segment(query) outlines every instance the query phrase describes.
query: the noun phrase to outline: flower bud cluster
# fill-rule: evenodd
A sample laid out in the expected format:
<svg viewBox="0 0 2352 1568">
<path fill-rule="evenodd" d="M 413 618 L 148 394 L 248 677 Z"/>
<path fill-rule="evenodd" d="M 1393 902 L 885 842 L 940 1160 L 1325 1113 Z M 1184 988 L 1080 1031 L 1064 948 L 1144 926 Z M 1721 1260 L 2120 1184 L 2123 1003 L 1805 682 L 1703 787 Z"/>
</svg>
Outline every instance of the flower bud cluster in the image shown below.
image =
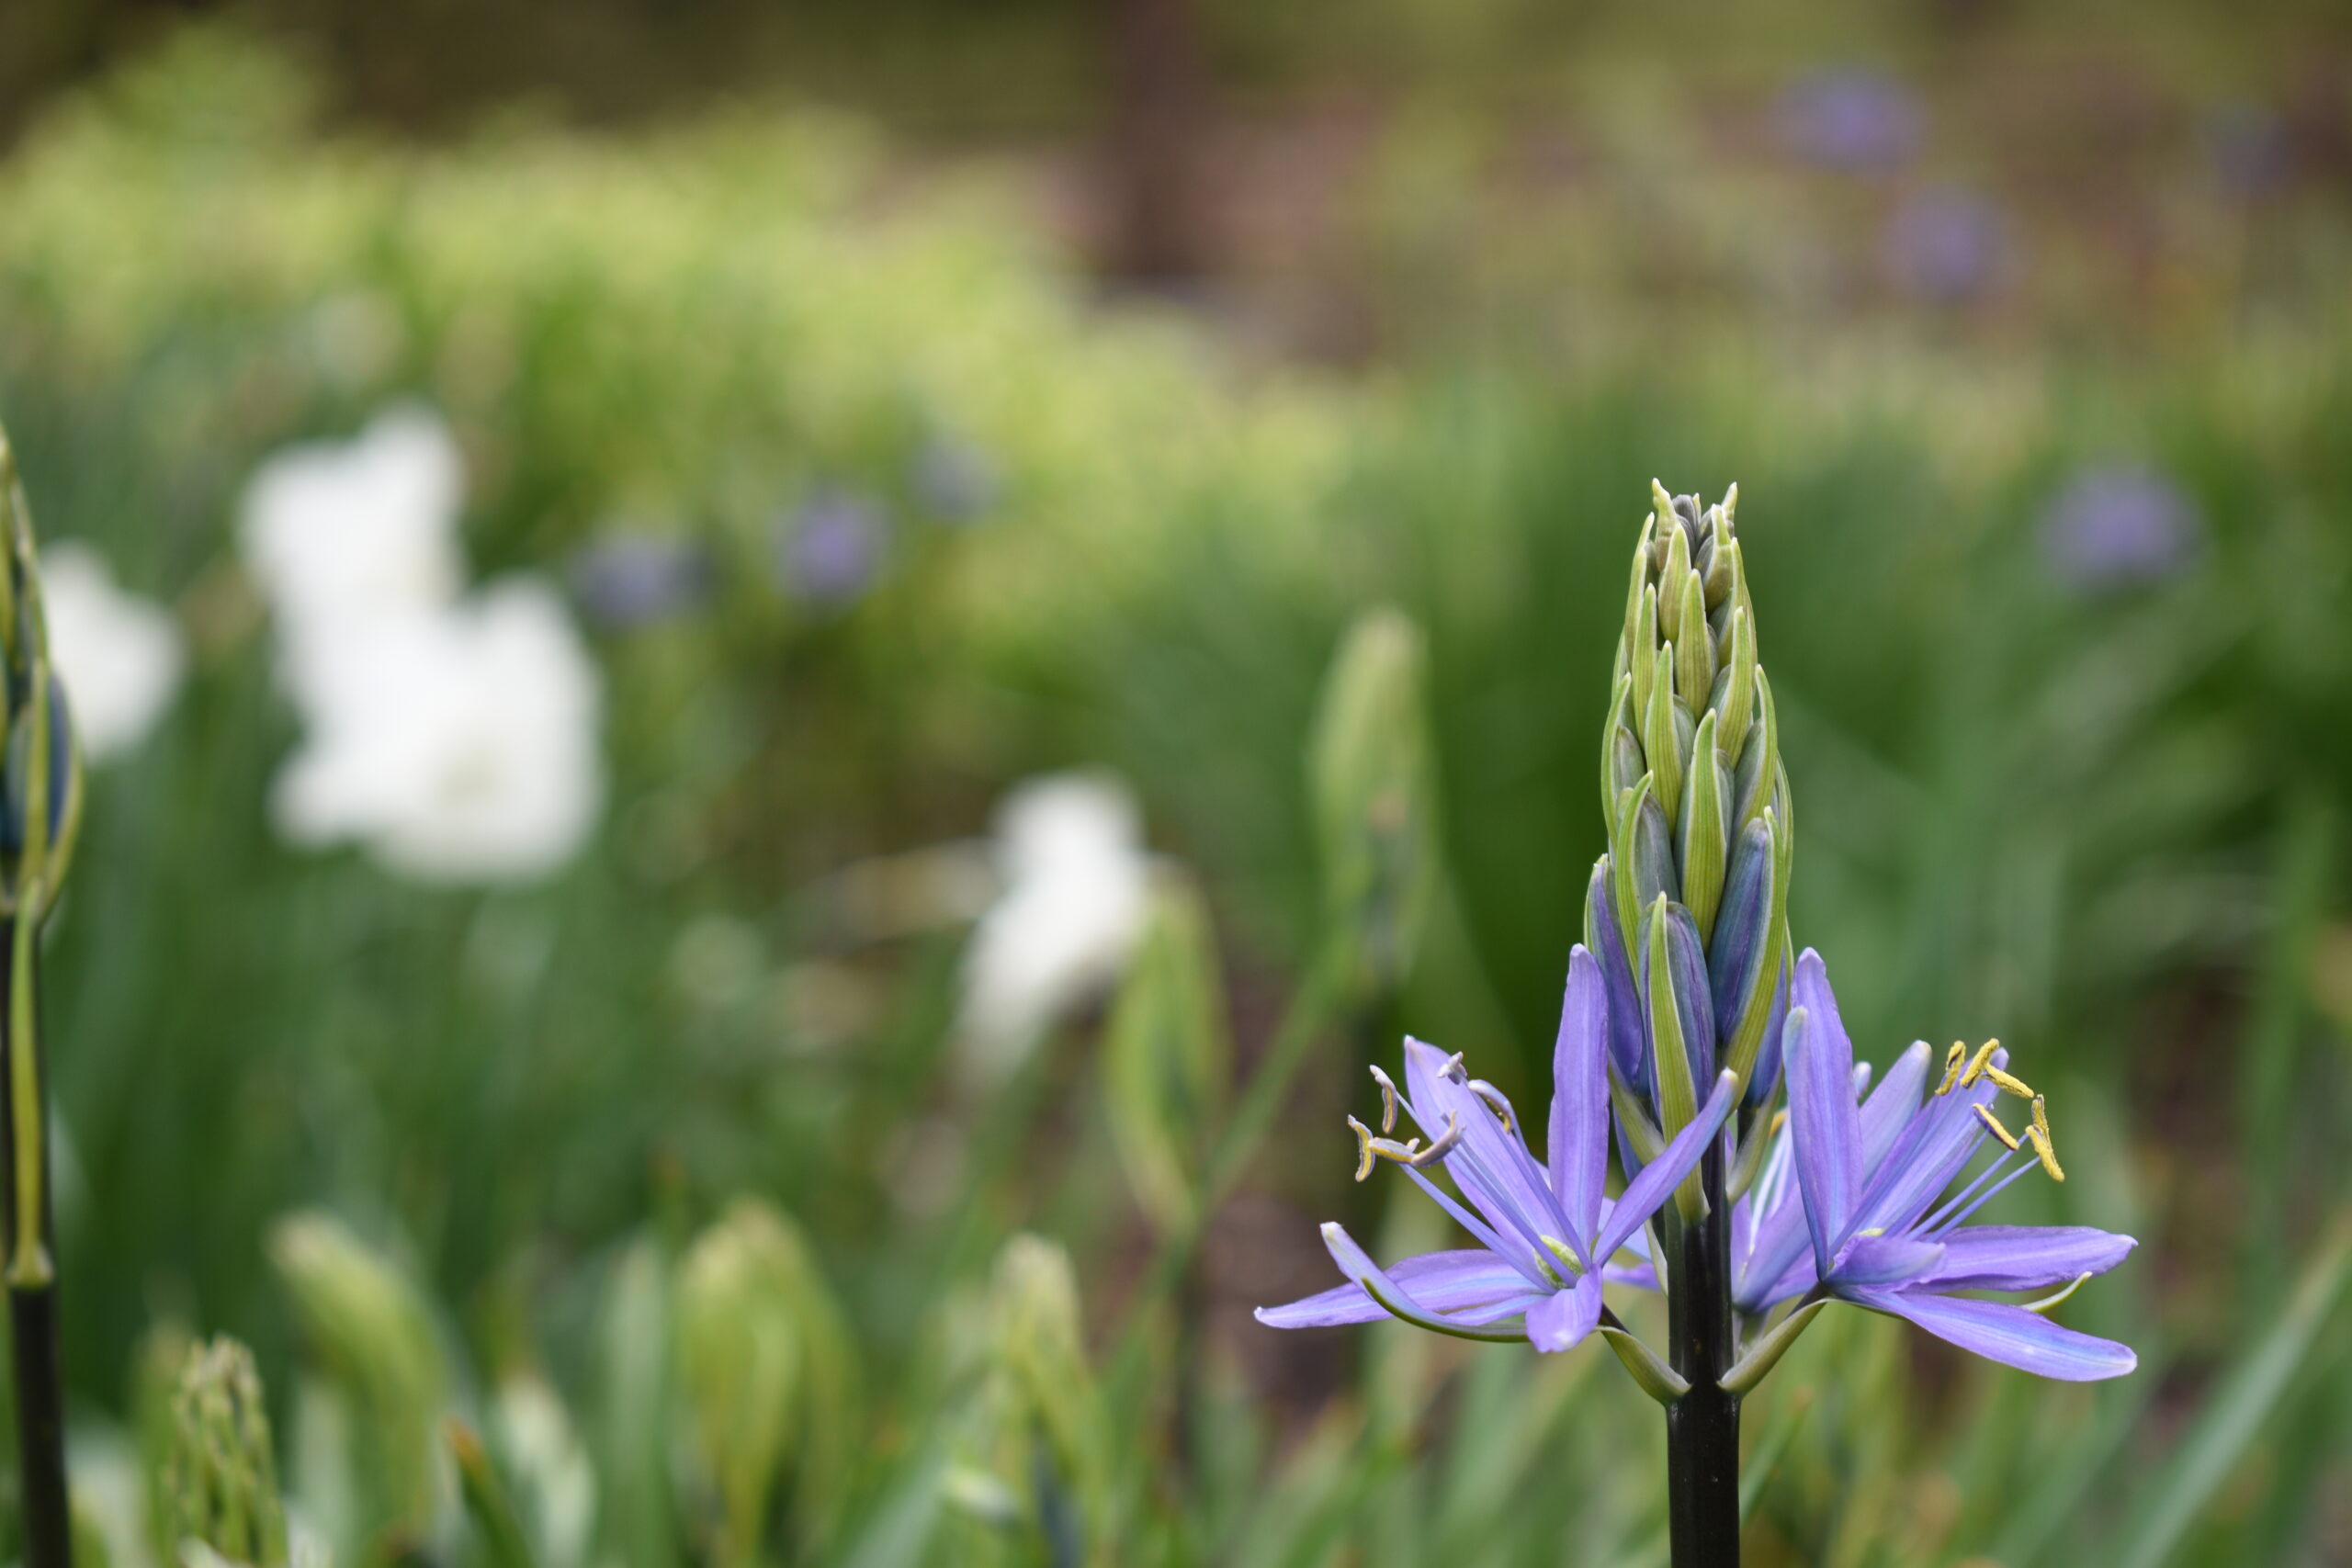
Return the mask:
<svg viewBox="0 0 2352 1568">
<path fill-rule="evenodd" d="M 1695 1115 L 1699 1089 L 1725 1066 L 1736 1073 L 1750 1108 L 1768 1101 L 1779 1079 L 1778 1047 L 1791 971 L 1785 916 L 1792 838 L 1788 780 L 1780 758 L 1778 716 L 1759 658 L 1754 612 L 1735 527 L 1736 487 L 1713 506 L 1654 487 L 1654 509 L 1634 552 L 1602 747 L 1601 788 L 1610 849 L 1596 865 L 1587 896 L 1587 941 L 1609 978 L 1611 1064 L 1629 1163 L 1637 1166 Z"/>
</svg>

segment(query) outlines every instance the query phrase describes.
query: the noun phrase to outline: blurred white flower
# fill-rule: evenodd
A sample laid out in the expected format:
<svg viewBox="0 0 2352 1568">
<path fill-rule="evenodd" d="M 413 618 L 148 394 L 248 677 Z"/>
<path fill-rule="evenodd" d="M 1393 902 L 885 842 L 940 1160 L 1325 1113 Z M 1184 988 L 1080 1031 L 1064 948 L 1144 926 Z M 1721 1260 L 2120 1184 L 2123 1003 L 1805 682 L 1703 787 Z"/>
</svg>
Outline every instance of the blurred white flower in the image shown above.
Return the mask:
<svg viewBox="0 0 2352 1568">
<path fill-rule="evenodd" d="M 317 649 L 296 689 L 309 733 L 277 781 L 272 807 L 280 832 L 300 844 L 362 840 L 389 869 L 418 879 L 456 882 L 529 879 L 554 870 L 572 854 L 594 824 L 602 795 L 597 736 L 599 689 L 594 668 L 555 590 L 539 579 L 510 579 L 447 609 L 417 612 Z"/>
<path fill-rule="evenodd" d="M 999 1077 L 1012 1068 L 1056 1018 L 1116 979 L 1144 927 L 1150 870 L 1136 802 L 1123 784 L 1097 774 L 1066 773 L 1035 778 L 1014 788 L 999 808 L 994 851 L 1004 890 L 980 917 L 965 956 L 957 1032 L 968 1065 L 983 1078 Z"/>
<path fill-rule="evenodd" d="M 318 645 L 344 643 L 370 627 L 447 604 L 463 584 L 464 570 L 456 531 L 463 494 L 462 457 L 445 423 L 428 409 L 405 404 L 379 414 L 352 441 L 306 443 L 272 456 L 253 477 L 243 500 L 243 553 L 276 617 L 284 649 L 283 667 L 299 700 Z"/>
<path fill-rule="evenodd" d="M 40 558 L 43 604 L 52 656 L 70 704 L 71 718 L 85 758 L 96 762 L 126 750 L 144 738 L 165 709 L 184 673 L 186 656 L 181 634 L 171 614 L 161 605 L 117 588 L 105 558 L 85 544 L 66 540 L 44 547 Z"/>
<path fill-rule="evenodd" d="M 432 411 L 409 405 L 380 413 L 355 441 L 299 446 L 274 456 L 254 476 L 244 499 L 243 549 L 276 617 L 282 682 L 305 725 L 305 739 L 275 782 L 272 809 L 279 832 L 297 844 L 363 843 L 387 869 L 425 881 L 522 881 L 549 873 L 571 857 L 593 826 L 601 802 L 598 675 L 560 597 L 545 581 L 519 576 L 460 600 L 466 572 L 457 532 L 463 486 L 461 453 Z"/>
</svg>

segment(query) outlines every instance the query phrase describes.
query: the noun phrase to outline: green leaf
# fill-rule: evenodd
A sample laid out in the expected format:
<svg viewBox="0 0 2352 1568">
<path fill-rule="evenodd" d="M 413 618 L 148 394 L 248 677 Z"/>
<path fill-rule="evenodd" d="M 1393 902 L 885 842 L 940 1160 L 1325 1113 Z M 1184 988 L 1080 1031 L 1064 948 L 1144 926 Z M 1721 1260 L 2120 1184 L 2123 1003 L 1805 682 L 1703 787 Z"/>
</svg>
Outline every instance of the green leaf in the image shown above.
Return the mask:
<svg viewBox="0 0 2352 1568">
<path fill-rule="evenodd" d="M 2205 1404 L 2172 1461 L 2144 1487 L 2133 1514 L 2139 1523 L 2114 1561 L 2121 1568 L 2160 1568 L 2170 1557 L 2213 1495 L 2230 1476 L 2294 1376 L 2352 1278 L 2352 1204 L 2338 1213 L 2277 1321 L 2234 1364 Z"/>
<path fill-rule="evenodd" d="M 1757 1339 L 1720 1380 L 1720 1386 L 1734 1394 L 1744 1394 L 1753 1390 L 1829 1303 L 1826 1299 L 1800 1305 Z"/>
<path fill-rule="evenodd" d="M 1649 1346 L 1627 1330 L 1603 1324 L 1597 1329 L 1627 1371 L 1645 1393 L 1662 1404 L 1671 1404 L 1689 1391 L 1689 1382 L 1670 1368 Z"/>
<path fill-rule="evenodd" d="M 1142 1210 L 1165 1231 L 1174 1232 L 1191 1222 L 1198 1204 L 1212 1126 L 1217 1124 L 1230 1056 L 1221 980 L 1204 908 L 1195 887 L 1179 873 L 1157 877 L 1151 919 L 1117 996 L 1105 1032 L 1103 1084 L 1114 1146 Z"/>
</svg>

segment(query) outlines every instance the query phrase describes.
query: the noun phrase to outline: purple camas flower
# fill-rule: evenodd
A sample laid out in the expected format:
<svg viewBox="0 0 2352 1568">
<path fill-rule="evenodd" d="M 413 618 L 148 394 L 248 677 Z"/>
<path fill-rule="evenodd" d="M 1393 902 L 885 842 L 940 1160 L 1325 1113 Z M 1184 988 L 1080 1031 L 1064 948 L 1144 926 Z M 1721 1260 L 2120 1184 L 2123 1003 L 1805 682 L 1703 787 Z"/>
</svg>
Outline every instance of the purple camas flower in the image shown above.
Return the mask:
<svg viewBox="0 0 2352 1568">
<path fill-rule="evenodd" d="M 714 567 L 707 550 L 692 541 L 650 533 L 618 530 L 603 535 L 579 550 L 571 559 L 569 574 L 575 597 L 590 622 L 607 630 L 626 631 L 670 620 L 691 612 L 707 598 L 714 585 Z"/>
<path fill-rule="evenodd" d="M 1475 1247 L 1423 1254 L 1384 1270 L 1335 1223 L 1322 1227 L 1326 1245 L 1350 1284 L 1256 1314 L 1272 1327 L 1295 1328 L 1370 1322 L 1388 1314 L 1433 1330 L 1473 1338 L 1531 1341 L 1540 1351 L 1566 1350 L 1582 1340 L 1602 1318 L 1602 1282 L 1644 1283 L 1653 1280 L 1647 1261 L 1618 1263 L 1620 1250 L 1638 1246 L 1642 1227 L 1699 1161 L 1739 1098 L 1734 1074 L 1722 1073 L 1703 1108 L 1611 1203 L 1604 1195 L 1611 1120 L 1607 1069 L 1608 1002 L 1602 976 L 1591 954 L 1580 945 L 1573 951 L 1555 1054 L 1546 1163 L 1538 1163 L 1524 1144 L 1520 1120 L 1498 1090 L 1469 1077 L 1460 1059 L 1408 1037 L 1405 1048 L 1407 1087 L 1402 1093 L 1375 1067 L 1385 1110 L 1379 1136 L 1351 1118 L 1360 1145 L 1359 1180 L 1383 1158 L 1396 1164 L 1482 1245 Z M 1399 1105 L 1429 1142 L 1391 1138 Z M 1467 1207 L 1424 1174 L 1439 1164 L 1452 1176 Z"/>
<path fill-rule="evenodd" d="M 2136 1244 L 2132 1238 L 2086 1227 L 1971 1226 L 1966 1223 L 2006 1186 L 2038 1168 L 2062 1180 L 2041 1098 L 2007 1070 L 2007 1055 L 1991 1043 L 1973 1055 L 1954 1045 L 1939 1086 L 1922 1100 L 1931 1054 L 1923 1042 L 1909 1048 L 1869 1097 L 1857 1103 L 1868 1069 L 1859 1072 L 1820 958 L 1809 949 L 1799 961 L 1786 1032 L 1790 1118 L 1750 1197 L 1734 1213 L 1734 1299 L 1742 1311 L 1761 1315 L 1783 1301 L 1838 1299 L 1904 1318 L 1971 1352 L 2055 1380 L 2093 1381 L 2128 1374 L 2137 1364 L 2130 1348 L 2059 1326 L 2041 1314 L 2086 1280 L 2116 1267 Z M 1960 1296 L 1961 1291 L 2039 1291 L 2055 1288 L 2057 1295 L 2028 1306 Z M 2030 1103 L 2024 1133 L 2012 1135 L 1996 1109 L 2006 1096 Z M 1993 1148 L 1997 1157 L 1947 1198 L 1946 1194 L 1979 1154 Z"/>
<path fill-rule="evenodd" d="M 877 505 L 854 494 L 830 490 L 819 491 L 784 523 L 778 544 L 778 565 L 786 591 L 803 601 L 829 604 L 845 604 L 861 596 L 879 571 L 887 542 L 888 522 Z"/>
<path fill-rule="evenodd" d="M 2065 585 L 2081 592 L 2094 592 L 2165 580 L 2185 568 L 2194 554 L 2200 528 L 2195 507 L 2184 494 L 2159 475 L 2138 466 L 2118 465 L 2083 469 L 2056 494 L 2044 515 L 2041 536 L 2053 571 Z"/>
<path fill-rule="evenodd" d="M 2009 226 L 2001 209 L 1985 197 L 1940 186 L 1921 192 L 1905 200 L 1888 220 L 1881 254 L 1892 285 L 1905 295 L 1933 303 L 1955 304 L 1991 293 L 1999 282 L 2010 252 Z"/>
<path fill-rule="evenodd" d="M 1855 174 L 1888 173 L 1911 160 L 1922 139 L 1924 118 L 1915 95 L 1897 78 L 1866 68 L 1847 67 L 1811 72 L 1792 84 L 1781 96 L 1777 113 L 1783 142 L 1796 157 L 1820 166 Z"/>
</svg>

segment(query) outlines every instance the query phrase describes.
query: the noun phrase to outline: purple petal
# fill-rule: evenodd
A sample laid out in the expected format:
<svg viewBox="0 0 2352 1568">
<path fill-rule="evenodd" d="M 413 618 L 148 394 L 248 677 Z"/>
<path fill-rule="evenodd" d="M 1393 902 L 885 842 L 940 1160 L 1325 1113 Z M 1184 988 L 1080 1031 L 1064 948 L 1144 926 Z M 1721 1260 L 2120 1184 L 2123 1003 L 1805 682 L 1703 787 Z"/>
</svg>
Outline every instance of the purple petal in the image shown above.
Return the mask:
<svg viewBox="0 0 2352 1568">
<path fill-rule="evenodd" d="M 1894 1064 L 1877 1088 L 1862 1104 L 1859 1118 L 1862 1168 L 1866 1179 L 1876 1172 L 1911 1117 L 1917 1112 L 1933 1054 L 1925 1042 L 1916 1042 Z"/>
<path fill-rule="evenodd" d="M 1647 1220 L 1698 1163 L 1736 1102 L 1736 1084 L 1728 1068 L 1716 1078 L 1714 1089 L 1693 1121 L 1666 1145 L 1657 1159 L 1643 1168 L 1616 1201 L 1593 1247 L 1596 1258 L 1608 1258 Z"/>
<path fill-rule="evenodd" d="M 2043 1316 L 2009 1303 L 1914 1292 L 1858 1290 L 1847 1293 L 1849 1299 L 1865 1306 L 1906 1319 L 1943 1339 L 1971 1352 L 2043 1377 L 2070 1382 L 2099 1381 L 2126 1374 L 2136 1369 L 2136 1355 L 2128 1347 L 2063 1327 Z"/>
<path fill-rule="evenodd" d="M 1853 1223 L 1856 1228 L 1900 1231 L 1911 1228 L 1990 1137 L 1973 1107 L 1991 1103 L 2001 1091 L 1987 1078 L 1966 1089 L 1956 1088 L 1945 1095 L 1929 1097 L 1906 1122 L 1873 1174 Z"/>
<path fill-rule="evenodd" d="M 1430 1139 L 1442 1136 L 1450 1121 L 1459 1123 L 1464 1136 L 1442 1162 L 1466 1198 L 1491 1220 L 1498 1234 L 1523 1241 L 1539 1261 L 1551 1256 L 1542 1238 L 1549 1235 L 1579 1246 L 1580 1240 L 1560 1213 L 1547 1176 L 1526 1151 L 1516 1132 L 1507 1132 L 1488 1102 L 1444 1071 L 1451 1056 L 1409 1036 L 1405 1043 L 1407 1077 L 1414 1115 Z"/>
<path fill-rule="evenodd" d="M 1580 1276 L 1572 1289 L 1556 1292 L 1526 1310 L 1526 1336 L 1538 1351 L 1548 1352 L 1566 1351 L 1581 1341 L 1596 1325 L 1604 1298 L 1599 1276 L 1588 1274 Z"/>
<path fill-rule="evenodd" d="M 1845 1247 L 1831 1281 L 1838 1286 L 1883 1286 L 1913 1280 L 1937 1265 L 1943 1258 L 1944 1249 L 1940 1244 L 1910 1236 L 1858 1236 Z"/>
<path fill-rule="evenodd" d="M 1677 1010 L 1694 1087 L 1705 1084 L 1715 1073 L 1715 1023 L 1712 990 L 1706 969 L 1706 953 L 1693 918 L 1682 905 L 1668 903 L 1666 907 L 1668 962 Z M 1657 917 L 1655 913 L 1645 916 L 1641 942 L 1640 986 L 1643 995 L 1648 995 L 1651 982 L 1648 971 L 1649 925 Z"/>
<path fill-rule="evenodd" d="M 1588 893 L 1587 935 L 1607 988 L 1610 1060 L 1620 1079 L 1647 1094 L 1646 1032 L 1640 998 L 1611 902 L 1613 877 L 1609 861 L 1605 857 L 1596 867 Z"/>
<path fill-rule="evenodd" d="M 2013 1291 L 2037 1290 L 2071 1281 L 2086 1274 L 2101 1274 L 2120 1264 L 2136 1245 L 2134 1238 L 2089 1227 L 1982 1225 L 1961 1228 L 1944 1236 L 1944 1257 L 1936 1267 L 1920 1274 L 1918 1286 L 1941 1291 L 1970 1289 Z"/>
<path fill-rule="evenodd" d="M 1490 1341 L 1524 1340 L 1524 1332 L 1491 1327 L 1438 1314 L 1406 1292 L 1395 1279 L 1378 1266 L 1337 1223 L 1328 1223 L 1320 1228 L 1325 1245 L 1343 1274 L 1367 1292 L 1394 1316 L 1429 1329 L 1463 1337 Z"/>
<path fill-rule="evenodd" d="M 1761 974 L 1771 897 L 1771 853 L 1770 831 L 1760 817 L 1735 837 L 1708 950 L 1710 986 L 1714 1014 L 1726 1037 L 1735 1030 L 1756 987 L 1766 980 Z"/>
<path fill-rule="evenodd" d="M 1787 1045 L 1792 1129 L 1804 1200 L 1819 1273 L 1826 1277 L 1840 1246 L 1850 1232 L 1860 1194 L 1861 1156 L 1859 1120 L 1853 1095 L 1851 1050 L 1817 953 L 1808 948 L 1797 963 Z"/>
<path fill-rule="evenodd" d="M 1790 1254 L 1790 1263 L 1774 1277 L 1768 1279 L 1759 1271 L 1742 1280 L 1736 1300 L 1742 1310 L 1758 1314 L 1778 1303 L 1796 1298 L 1811 1290 L 1817 1281 L 1815 1261 L 1809 1250 L 1801 1246 Z"/>
<path fill-rule="evenodd" d="M 1436 1312 L 1451 1313 L 1530 1294 L 1528 1281 L 1507 1261 L 1483 1247 L 1434 1252 L 1406 1258 L 1387 1271 L 1414 1301 Z M 1258 1320 L 1276 1328 L 1317 1327 L 1377 1321 L 1389 1314 L 1353 1281 L 1295 1302 L 1255 1310 Z"/>
<path fill-rule="evenodd" d="M 1554 1064 L 1555 1091 L 1550 1111 L 1548 1154 L 1552 1184 L 1576 1245 L 1586 1245 L 1596 1233 L 1607 1169 L 1609 1111 L 1606 1041 L 1609 1026 L 1607 989 L 1599 966 L 1590 952 L 1580 944 L 1573 948 Z"/>
<path fill-rule="evenodd" d="M 1784 951 L 1781 970 L 1744 1103 L 1756 1108 L 1768 1102 L 1779 1085 L 1781 1073 L 1785 1020 L 1790 1005 L 1792 972 Z"/>
</svg>

